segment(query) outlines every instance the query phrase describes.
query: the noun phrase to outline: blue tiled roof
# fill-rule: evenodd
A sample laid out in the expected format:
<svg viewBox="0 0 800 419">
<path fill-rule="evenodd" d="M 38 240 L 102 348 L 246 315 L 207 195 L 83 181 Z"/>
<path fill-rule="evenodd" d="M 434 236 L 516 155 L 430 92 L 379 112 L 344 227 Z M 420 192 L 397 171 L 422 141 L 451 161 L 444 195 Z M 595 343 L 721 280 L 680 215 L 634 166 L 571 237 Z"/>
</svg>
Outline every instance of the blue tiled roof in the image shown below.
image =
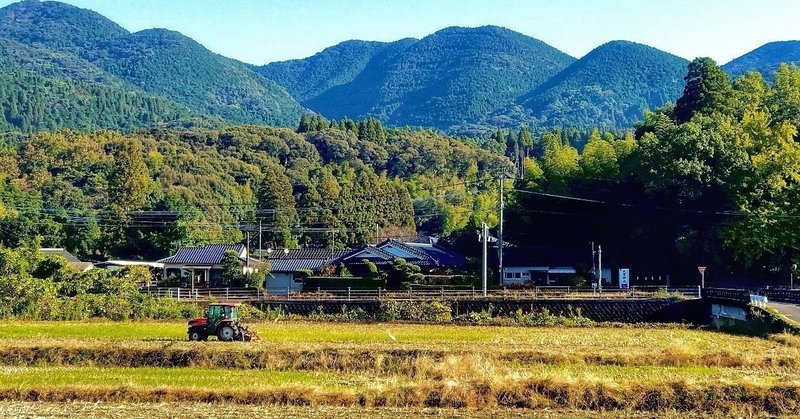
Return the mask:
<svg viewBox="0 0 800 419">
<path fill-rule="evenodd" d="M 158 261 L 158 262 L 166 264 L 191 265 L 215 265 L 221 263 L 226 252 L 231 250 L 235 252 L 239 255 L 245 250 L 245 246 L 241 244 L 212 244 L 199 247 L 185 247 L 179 248 L 175 255 L 169 257 Z"/>
<path fill-rule="evenodd" d="M 389 245 L 401 250 L 413 256 L 405 258 L 408 262 L 420 266 L 441 267 L 445 268 L 454 267 L 461 267 L 465 265 L 467 261 L 465 257 L 461 255 L 434 244 L 416 243 L 404 243 L 393 239 L 389 239 L 381 243 L 376 246 L 368 245 L 353 251 L 341 257 L 339 262 L 351 257 L 351 263 L 362 261 L 352 257 L 360 252 L 366 250 L 381 259 L 371 259 L 372 262 L 378 264 L 384 264 L 393 260 L 397 257 L 381 248 Z"/>
<path fill-rule="evenodd" d="M 437 266 L 444 267 L 460 267 L 466 265 L 467 261 L 465 257 L 462 255 L 439 246 L 430 244 L 414 243 L 403 243 L 408 247 L 412 247 L 418 252 L 426 254 L 428 258 L 433 260 Z"/>
</svg>

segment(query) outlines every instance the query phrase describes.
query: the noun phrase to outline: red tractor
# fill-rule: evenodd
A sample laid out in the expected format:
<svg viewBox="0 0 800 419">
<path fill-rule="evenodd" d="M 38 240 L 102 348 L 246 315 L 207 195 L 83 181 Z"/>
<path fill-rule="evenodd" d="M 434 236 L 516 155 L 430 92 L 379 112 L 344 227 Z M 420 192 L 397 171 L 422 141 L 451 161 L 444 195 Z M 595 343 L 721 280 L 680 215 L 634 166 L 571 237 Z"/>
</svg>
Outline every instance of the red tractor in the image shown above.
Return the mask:
<svg viewBox="0 0 800 419">
<path fill-rule="evenodd" d="M 260 340 L 259 336 L 253 331 L 238 321 L 238 304 L 228 303 L 211 303 L 208 307 L 204 317 L 191 320 L 188 323 L 188 336 L 191 341 L 207 340 L 209 336 L 213 335 L 217 336 L 220 341 L 249 341 Z"/>
</svg>

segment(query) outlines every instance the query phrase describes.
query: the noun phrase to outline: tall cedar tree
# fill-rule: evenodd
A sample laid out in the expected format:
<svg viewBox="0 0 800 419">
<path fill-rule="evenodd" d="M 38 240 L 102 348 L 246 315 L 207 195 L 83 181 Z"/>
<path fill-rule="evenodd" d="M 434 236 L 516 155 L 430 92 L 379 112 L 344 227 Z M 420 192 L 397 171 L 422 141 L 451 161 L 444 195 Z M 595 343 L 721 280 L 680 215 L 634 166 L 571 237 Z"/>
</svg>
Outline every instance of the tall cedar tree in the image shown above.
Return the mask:
<svg viewBox="0 0 800 419">
<path fill-rule="evenodd" d="M 688 66 L 688 73 L 684 79 L 687 83 L 683 94 L 678 100 L 675 109 L 675 118 L 678 123 L 688 122 L 696 112 L 708 112 L 721 109 L 726 99 L 729 95 L 730 88 L 728 76 L 711 58 L 703 57 L 694 59 Z"/>
<path fill-rule="evenodd" d="M 263 216 L 268 222 L 270 229 L 265 235 L 267 240 L 277 246 L 287 245 L 292 240 L 291 227 L 295 224 L 297 213 L 295 207 L 296 202 L 292 192 L 292 185 L 283 168 L 279 165 L 271 163 L 264 168 L 264 176 L 258 191 L 258 207 L 260 211 L 259 216 Z"/>
</svg>

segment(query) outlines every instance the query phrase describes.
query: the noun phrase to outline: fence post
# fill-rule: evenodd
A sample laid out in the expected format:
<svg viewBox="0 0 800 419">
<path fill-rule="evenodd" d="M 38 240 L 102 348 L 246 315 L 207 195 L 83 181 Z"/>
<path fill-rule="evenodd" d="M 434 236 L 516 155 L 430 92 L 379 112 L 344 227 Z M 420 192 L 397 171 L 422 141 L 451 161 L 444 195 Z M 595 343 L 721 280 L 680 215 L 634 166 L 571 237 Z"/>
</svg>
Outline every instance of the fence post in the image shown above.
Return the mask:
<svg viewBox="0 0 800 419">
<path fill-rule="evenodd" d="M 702 290 L 700 285 L 698 285 L 697 288 L 697 292 L 698 298 L 702 298 Z"/>
<path fill-rule="evenodd" d="M 287 286 L 286 295 L 287 300 L 291 299 L 290 298 L 290 288 L 291 287 Z"/>
<path fill-rule="evenodd" d="M 381 298 L 381 287 L 378 287 L 377 291 L 378 293 L 378 300 L 382 299 Z"/>
<path fill-rule="evenodd" d="M 348 286 L 347 289 L 347 300 L 348 302 L 351 301 L 351 287 Z"/>
<path fill-rule="evenodd" d="M 321 291 L 321 287 L 318 286 L 317 289 L 317 300 L 321 299 L 320 298 Z"/>
<path fill-rule="evenodd" d="M 226 300 L 229 299 L 229 288 L 226 288 L 225 293 Z"/>
<path fill-rule="evenodd" d="M 409 287 L 408 294 L 409 298 L 412 298 L 412 287 Z"/>
<path fill-rule="evenodd" d="M 180 288 L 177 288 L 177 301 L 180 302 Z"/>
<path fill-rule="evenodd" d="M 444 299 L 444 290 L 442 286 L 440 289 L 440 298 L 443 299 Z"/>
<path fill-rule="evenodd" d="M 475 287 L 473 283 L 471 291 L 471 296 L 473 300 L 475 296 Z"/>
</svg>

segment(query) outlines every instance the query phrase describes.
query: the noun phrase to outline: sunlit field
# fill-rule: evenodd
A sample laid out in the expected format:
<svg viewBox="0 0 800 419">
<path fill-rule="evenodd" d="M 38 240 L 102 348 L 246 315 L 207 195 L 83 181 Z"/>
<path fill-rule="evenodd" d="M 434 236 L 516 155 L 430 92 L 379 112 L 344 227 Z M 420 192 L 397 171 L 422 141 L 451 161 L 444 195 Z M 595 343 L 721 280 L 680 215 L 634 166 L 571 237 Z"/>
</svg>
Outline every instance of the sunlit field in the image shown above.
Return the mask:
<svg viewBox="0 0 800 419">
<path fill-rule="evenodd" d="M 507 327 L 362 323 L 264 322 L 251 325 L 263 339 L 257 343 L 187 342 L 184 322 L 9 322 L 0 329 L 0 415 L 25 415 L 31 401 L 43 402 L 42 407 L 53 412 L 97 406 L 97 415 L 102 409 L 173 414 L 167 406 L 206 403 L 211 411 L 256 412 L 265 406 L 279 407 L 286 416 L 308 412 L 330 412 L 325 417 L 369 417 L 384 409 L 396 415 L 452 416 L 465 414 L 511 416 L 546 410 L 556 417 L 590 413 L 603 416 L 610 410 L 624 415 L 651 414 L 674 416 L 686 411 L 695 414 L 777 414 L 797 412 L 800 389 L 800 346 L 792 335 L 776 335 L 769 338 L 745 337 L 683 326 Z M 199 416 L 202 411 L 192 407 L 179 413 Z"/>
</svg>

